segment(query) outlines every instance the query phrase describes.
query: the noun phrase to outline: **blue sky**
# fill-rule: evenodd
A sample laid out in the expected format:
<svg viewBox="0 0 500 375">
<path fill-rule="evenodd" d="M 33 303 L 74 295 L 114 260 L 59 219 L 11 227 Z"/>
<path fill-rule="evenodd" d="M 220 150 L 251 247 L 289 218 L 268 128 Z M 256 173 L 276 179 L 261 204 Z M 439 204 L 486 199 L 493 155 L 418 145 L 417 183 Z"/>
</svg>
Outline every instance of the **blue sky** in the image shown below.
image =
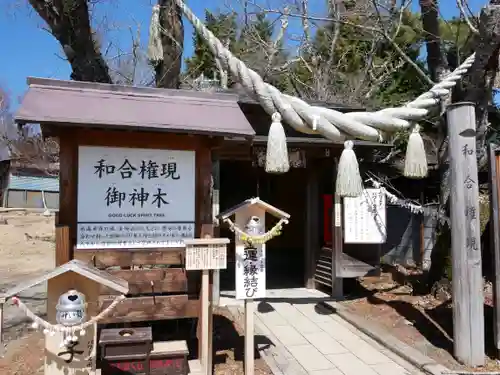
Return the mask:
<svg viewBox="0 0 500 375">
<path fill-rule="evenodd" d="M 63 54 L 57 41 L 49 32 L 43 29 L 45 25 L 34 11 L 29 6 L 27 0 L 3 0 L 0 9 L 0 35 L 2 42 L 2 56 L 0 60 L 0 86 L 7 90 L 11 97 L 12 107 L 16 107 L 19 99 L 26 90 L 26 77 L 31 76 L 64 79 L 69 79 L 70 71 L 69 64 L 62 58 Z M 151 13 L 151 8 L 156 0 L 102 0 L 95 10 L 96 14 L 95 18 L 106 22 L 105 28 L 109 30 L 105 38 L 120 46 L 125 50 L 131 41 L 129 27 L 137 25 L 141 32 L 141 42 L 146 45 L 148 37 L 148 30 Z M 188 4 L 197 16 L 203 18 L 206 7 L 211 10 L 226 9 L 228 2 L 242 4 L 239 0 L 205 0 L 187 0 Z M 458 12 L 455 0 L 440 0 L 440 8 L 442 15 L 446 18 L 457 16 Z M 186 36 L 184 48 L 184 58 L 192 54 L 193 49 L 192 40 L 192 26 L 185 20 L 184 24 Z M 311 14 L 321 15 L 327 0 L 311 0 Z M 485 0 L 469 0 L 468 2 L 473 12 L 478 12 L 486 2 Z M 280 4 L 279 0 L 266 0 L 266 3 Z M 413 8 L 418 9 L 418 2 L 414 0 Z M 96 25 L 98 30 L 102 26 Z"/>
</svg>

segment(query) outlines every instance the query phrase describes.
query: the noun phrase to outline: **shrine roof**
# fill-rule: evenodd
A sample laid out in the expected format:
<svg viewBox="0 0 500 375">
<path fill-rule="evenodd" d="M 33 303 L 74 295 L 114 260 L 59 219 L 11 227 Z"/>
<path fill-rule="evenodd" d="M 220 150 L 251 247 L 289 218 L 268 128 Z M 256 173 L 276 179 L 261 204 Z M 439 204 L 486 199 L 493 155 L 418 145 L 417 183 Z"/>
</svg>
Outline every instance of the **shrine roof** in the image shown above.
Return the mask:
<svg viewBox="0 0 500 375">
<path fill-rule="evenodd" d="M 66 126 L 95 127 L 128 130 L 183 133 L 222 136 L 238 136 L 253 137 L 255 132 L 238 105 L 238 95 L 234 94 L 211 93 L 187 90 L 164 89 L 97 83 L 59 80 L 29 77 L 28 81 L 29 87 L 15 116 L 15 121 L 19 123 L 33 123 Z"/>
<path fill-rule="evenodd" d="M 74 272 L 80 275 L 119 292 L 123 294 L 127 294 L 129 289 L 127 281 L 112 275 L 105 271 L 100 270 L 82 261 L 74 259 L 40 276 L 23 282 L 9 289 L 3 293 L 0 293 L 0 300 L 10 298 L 34 286 L 54 278 L 67 272 Z"/>
<path fill-rule="evenodd" d="M 217 217 L 220 219 L 224 220 L 233 215 L 238 211 L 244 208 L 255 205 L 263 209 L 263 210 L 280 219 L 289 219 L 291 215 L 277 208 L 262 200 L 258 197 L 253 197 L 246 200 L 236 205 L 221 213 Z"/>
</svg>

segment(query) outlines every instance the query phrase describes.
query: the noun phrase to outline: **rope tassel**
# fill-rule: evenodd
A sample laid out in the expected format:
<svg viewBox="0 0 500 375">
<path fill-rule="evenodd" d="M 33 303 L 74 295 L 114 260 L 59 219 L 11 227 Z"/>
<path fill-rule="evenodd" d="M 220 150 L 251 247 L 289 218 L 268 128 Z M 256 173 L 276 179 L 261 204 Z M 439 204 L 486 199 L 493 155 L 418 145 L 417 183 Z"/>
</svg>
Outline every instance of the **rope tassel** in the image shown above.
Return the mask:
<svg viewBox="0 0 500 375">
<path fill-rule="evenodd" d="M 149 40 L 147 53 L 148 55 L 148 59 L 153 63 L 157 63 L 163 60 L 163 48 L 161 38 L 160 12 L 160 6 L 156 4 L 153 8 L 152 15 L 149 32 Z"/>
<path fill-rule="evenodd" d="M 363 191 L 363 185 L 356 156 L 353 149 L 353 141 L 346 141 L 344 144 L 344 149 L 339 160 L 336 184 L 336 193 L 343 197 L 356 197 L 361 195 Z"/>
<path fill-rule="evenodd" d="M 288 172 L 290 167 L 287 146 L 286 135 L 281 121 L 281 117 L 280 113 L 276 112 L 272 115 L 272 123 L 268 135 L 266 159 L 265 172 L 270 173 L 279 174 Z"/>
<path fill-rule="evenodd" d="M 412 130 L 412 132 L 409 137 L 406 153 L 404 171 L 404 176 L 408 178 L 417 179 L 421 179 L 426 177 L 428 173 L 427 159 L 424 145 L 423 140 L 420 134 L 420 127 L 417 123 Z"/>
</svg>

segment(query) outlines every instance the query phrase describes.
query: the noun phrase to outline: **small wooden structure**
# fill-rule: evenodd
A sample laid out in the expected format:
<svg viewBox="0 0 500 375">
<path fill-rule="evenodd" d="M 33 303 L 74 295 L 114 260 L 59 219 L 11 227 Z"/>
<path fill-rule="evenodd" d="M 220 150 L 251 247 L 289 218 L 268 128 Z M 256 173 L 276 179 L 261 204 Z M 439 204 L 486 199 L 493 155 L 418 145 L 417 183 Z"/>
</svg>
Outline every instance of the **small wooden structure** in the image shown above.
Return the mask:
<svg viewBox="0 0 500 375">
<path fill-rule="evenodd" d="M 28 289 L 44 282 L 48 282 L 48 298 L 47 321 L 52 324 L 56 324 L 56 305 L 60 296 L 72 289 L 84 294 L 87 303 L 86 310 L 87 319 L 97 315 L 99 311 L 98 299 L 100 288 L 104 287 L 111 291 L 124 295 L 129 292 L 128 282 L 120 278 L 91 266 L 84 262 L 77 260 L 72 260 L 34 279 L 29 280 L 10 289 L 0 296 L 0 302 L 7 300 Z M 45 351 L 45 374 L 55 375 L 60 374 L 94 374 L 96 367 L 96 338 L 97 332 L 94 326 L 85 329 L 85 335 L 79 338 L 78 344 L 68 351 L 61 349 L 59 344 L 62 340 L 62 334 L 58 333 L 54 336 L 46 336 Z"/>
<path fill-rule="evenodd" d="M 245 320 L 245 343 L 244 347 L 245 355 L 245 375 L 254 375 L 254 356 L 255 352 L 254 339 L 254 318 L 255 308 L 253 298 L 265 298 L 266 280 L 266 243 L 252 245 L 252 249 L 255 253 L 256 260 L 246 264 L 247 260 L 253 257 L 246 252 L 251 251 L 247 246 L 247 243 L 235 232 L 236 262 L 236 299 L 244 298 Z M 266 212 L 281 220 L 285 220 L 287 224 L 290 218 L 289 214 L 267 203 L 257 197 L 248 199 L 237 205 L 221 213 L 218 217 L 222 222 L 227 221 L 231 216 L 235 216 L 235 226 L 243 231 L 252 218 L 257 219 L 264 233 L 265 231 L 265 220 Z M 249 290 L 253 291 L 249 295 Z"/>
<path fill-rule="evenodd" d="M 133 87 L 104 84 L 30 78 L 28 90 L 15 117 L 18 123 L 40 123 L 43 135 L 58 137 L 60 145 L 60 199 L 56 238 L 56 261 L 58 265 L 75 258 L 93 264 L 96 268 L 108 270 L 114 275 L 129 281 L 130 289 L 128 298 L 119 305 L 104 323 L 122 323 L 200 317 L 200 271 L 185 271 L 185 252 L 183 240 L 198 237 L 213 236 L 212 197 L 212 151 L 219 146 L 223 137 L 253 137 L 254 131 L 241 111 L 235 95 Z M 99 311 L 110 305 L 113 291 L 104 286 L 99 292 Z M 142 179 L 129 184 L 130 177 L 138 178 Z M 109 180 L 109 185 L 103 186 L 104 177 Z M 145 186 L 152 190 L 140 190 Z M 129 190 L 120 191 L 122 186 Z"/>
</svg>

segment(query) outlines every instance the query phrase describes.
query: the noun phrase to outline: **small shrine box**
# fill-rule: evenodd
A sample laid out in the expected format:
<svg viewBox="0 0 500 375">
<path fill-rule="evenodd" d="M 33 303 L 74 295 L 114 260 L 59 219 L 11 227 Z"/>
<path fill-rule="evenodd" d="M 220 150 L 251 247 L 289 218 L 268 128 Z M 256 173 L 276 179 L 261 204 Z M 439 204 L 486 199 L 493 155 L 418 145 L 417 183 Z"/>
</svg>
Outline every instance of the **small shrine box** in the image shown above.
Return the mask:
<svg viewBox="0 0 500 375">
<path fill-rule="evenodd" d="M 103 329 L 100 336 L 99 343 L 103 360 L 103 368 L 102 375 L 106 375 L 145 374 L 149 375 L 149 359 L 152 348 L 152 331 L 151 327 L 141 327 L 139 328 L 131 328 Z"/>
<path fill-rule="evenodd" d="M 185 341 L 167 341 L 165 342 L 155 342 L 153 345 L 153 350 L 150 356 L 150 375 L 187 375 L 190 373 L 188 363 L 188 358 L 189 350 Z"/>
</svg>

